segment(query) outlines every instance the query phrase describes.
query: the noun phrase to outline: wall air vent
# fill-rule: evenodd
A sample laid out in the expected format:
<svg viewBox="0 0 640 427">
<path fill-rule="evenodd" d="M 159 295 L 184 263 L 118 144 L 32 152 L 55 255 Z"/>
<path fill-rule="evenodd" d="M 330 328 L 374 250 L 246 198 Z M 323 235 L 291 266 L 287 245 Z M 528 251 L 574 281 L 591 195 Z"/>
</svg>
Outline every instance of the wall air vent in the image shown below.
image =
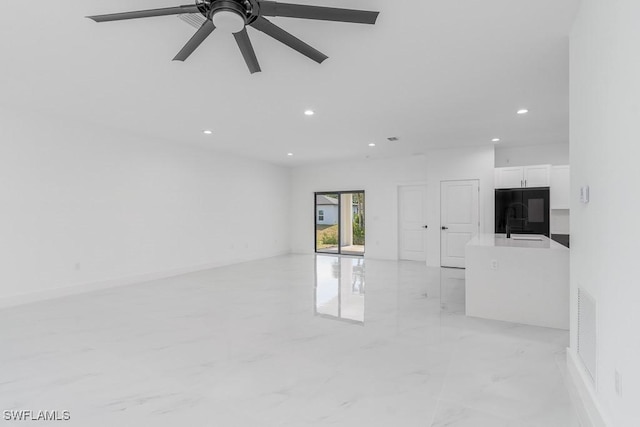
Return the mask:
<svg viewBox="0 0 640 427">
<path fill-rule="evenodd" d="M 201 14 L 180 14 L 182 15 L 178 15 L 178 18 L 183 21 L 195 28 L 200 29 L 202 25 L 203 25 L 205 21 L 205 17 Z"/>
<path fill-rule="evenodd" d="M 584 290 L 579 287 L 578 293 L 577 352 L 584 366 L 592 381 L 594 386 L 596 385 L 597 371 L 597 352 L 596 341 L 597 337 L 596 332 L 596 303 L 593 297 Z"/>
</svg>

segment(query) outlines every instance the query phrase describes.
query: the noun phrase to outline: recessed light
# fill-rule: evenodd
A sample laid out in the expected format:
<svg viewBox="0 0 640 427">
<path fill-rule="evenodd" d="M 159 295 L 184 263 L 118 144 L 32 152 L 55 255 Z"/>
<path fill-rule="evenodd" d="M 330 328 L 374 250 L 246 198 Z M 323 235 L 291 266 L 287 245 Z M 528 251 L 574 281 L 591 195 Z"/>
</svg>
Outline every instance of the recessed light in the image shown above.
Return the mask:
<svg viewBox="0 0 640 427">
<path fill-rule="evenodd" d="M 295 154 L 291 153 L 287 153 L 287 156 L 291 157 L 292 156 Z"/>
<path fill-rule="evenodd" d="M 211 135 L 213 132 L 210 130 L 204 130 L 203 133 L 207 135 Z"/>
<path fill-rule="evenodd" d="M 312 116 L 316 113 L 312 110 L 307 110 L 303 113 L 307 116 Z"/>
<path fill-rule="evenodd" d="M 526 114 L 530 111 L 527 109 L 521 109 L 517 111 L 517 114 L 522 115 Z"/>
<path fill-rule="evenodd" d="M 500 138 L 496 138 L 492 139 L 492 142 L 496 143 L 501 141 Z"/>
<path fill-rule="evenodd" d="M 374 143 L 369 143 L 369 145 L 368 143 L 369 147 L 374 147 L 377 145 Z"/>
</svg>

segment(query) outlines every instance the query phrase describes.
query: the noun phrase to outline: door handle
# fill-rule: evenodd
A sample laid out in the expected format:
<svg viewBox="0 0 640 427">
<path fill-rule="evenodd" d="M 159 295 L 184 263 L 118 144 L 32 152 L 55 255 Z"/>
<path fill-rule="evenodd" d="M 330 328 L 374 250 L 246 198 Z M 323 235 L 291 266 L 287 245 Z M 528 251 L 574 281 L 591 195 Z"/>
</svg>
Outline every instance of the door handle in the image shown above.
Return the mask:
<svg viewBox="0 0 640 427">
<path fill-rule="evenodd" d="M 427 229 L 428 227 L 428 225 L 424 225 L 423 228 Z"/>
<path fill-rule="evenodd" d="M 442 226 L 441 229 L 444 230 L 448 230 L 448 227 L 444 226 Z"/>
</svg>

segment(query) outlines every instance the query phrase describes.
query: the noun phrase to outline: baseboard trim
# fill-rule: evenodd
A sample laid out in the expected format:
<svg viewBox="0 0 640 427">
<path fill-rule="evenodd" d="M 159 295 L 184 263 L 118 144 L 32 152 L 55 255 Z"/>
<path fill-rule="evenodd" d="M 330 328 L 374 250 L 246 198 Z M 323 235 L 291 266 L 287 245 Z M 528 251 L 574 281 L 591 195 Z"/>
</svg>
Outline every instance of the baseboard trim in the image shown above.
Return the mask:
<svg viewBox="0 0 640 427">
<path fill-rule="evenodd" d="M 566 356 L 570 383 L 572 401 L 573 400 L 583 427 L 608 427 L 612 425 L 608 420 L 603 409 L 598 401 L 595 390 L 591 383 L 589 382 L 587 374 L 578 358 L 577 354 L 571 349 L 567 347 Z"/>
<path fill-rule="evenodd" d="M 7 308 L 69 296 L 81 294 L 99 290 L 124 286 L 156 280 L 168 278 L 211 269 L 281 256 L 290 254 L 288 250 L 263 257 L 250 259 L 240 259 L 223 262 L 213 262 L 163 271 L 92 282 L 57 288 L 49 290 L 39 291 L 0 298 L 0 309 Z"/>
</svg>

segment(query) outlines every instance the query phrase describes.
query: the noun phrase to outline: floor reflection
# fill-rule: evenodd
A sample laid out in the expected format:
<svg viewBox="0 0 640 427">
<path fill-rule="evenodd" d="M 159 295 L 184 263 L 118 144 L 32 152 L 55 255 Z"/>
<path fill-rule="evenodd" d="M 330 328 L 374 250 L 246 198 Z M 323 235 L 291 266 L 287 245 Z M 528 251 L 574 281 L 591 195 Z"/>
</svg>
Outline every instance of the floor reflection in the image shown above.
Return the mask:
<svg viewBox="0 0 640 427">
<path fill-rule="evenodd" d="M 316 255 L 315 284 L 315 315 L 364 325 L 365 293 L 365 281 L 364 266 L 365 262 L 363 258 Z"/>
<path fill-rule="evenodd" d="M 4 409 L 53 407 L 69 410 L 73 417 L 64 427 L 111 427 L 118 426 L 341 427 L 349 426 L 452 427 L 579 427 L 579 421 L 565 384 L 568 332 L 470 317 L 464 315 L 464 271 L 429 267 L 420 262 L 293 254 L 104 290 L 0 310 L 0 400 Z M 315 294 L 317 316 L 312 315 L 311 292 Z M 363 327 L 366 283 L 366 323 Z M 0 422 L 0 427 L 24 424 Z"/>
<path fill-rule="evenodd" d="M 441 268 L 440 271 L 440 307 L 443 312 L 465 314 L 465 269 Z"/>
</svg>

